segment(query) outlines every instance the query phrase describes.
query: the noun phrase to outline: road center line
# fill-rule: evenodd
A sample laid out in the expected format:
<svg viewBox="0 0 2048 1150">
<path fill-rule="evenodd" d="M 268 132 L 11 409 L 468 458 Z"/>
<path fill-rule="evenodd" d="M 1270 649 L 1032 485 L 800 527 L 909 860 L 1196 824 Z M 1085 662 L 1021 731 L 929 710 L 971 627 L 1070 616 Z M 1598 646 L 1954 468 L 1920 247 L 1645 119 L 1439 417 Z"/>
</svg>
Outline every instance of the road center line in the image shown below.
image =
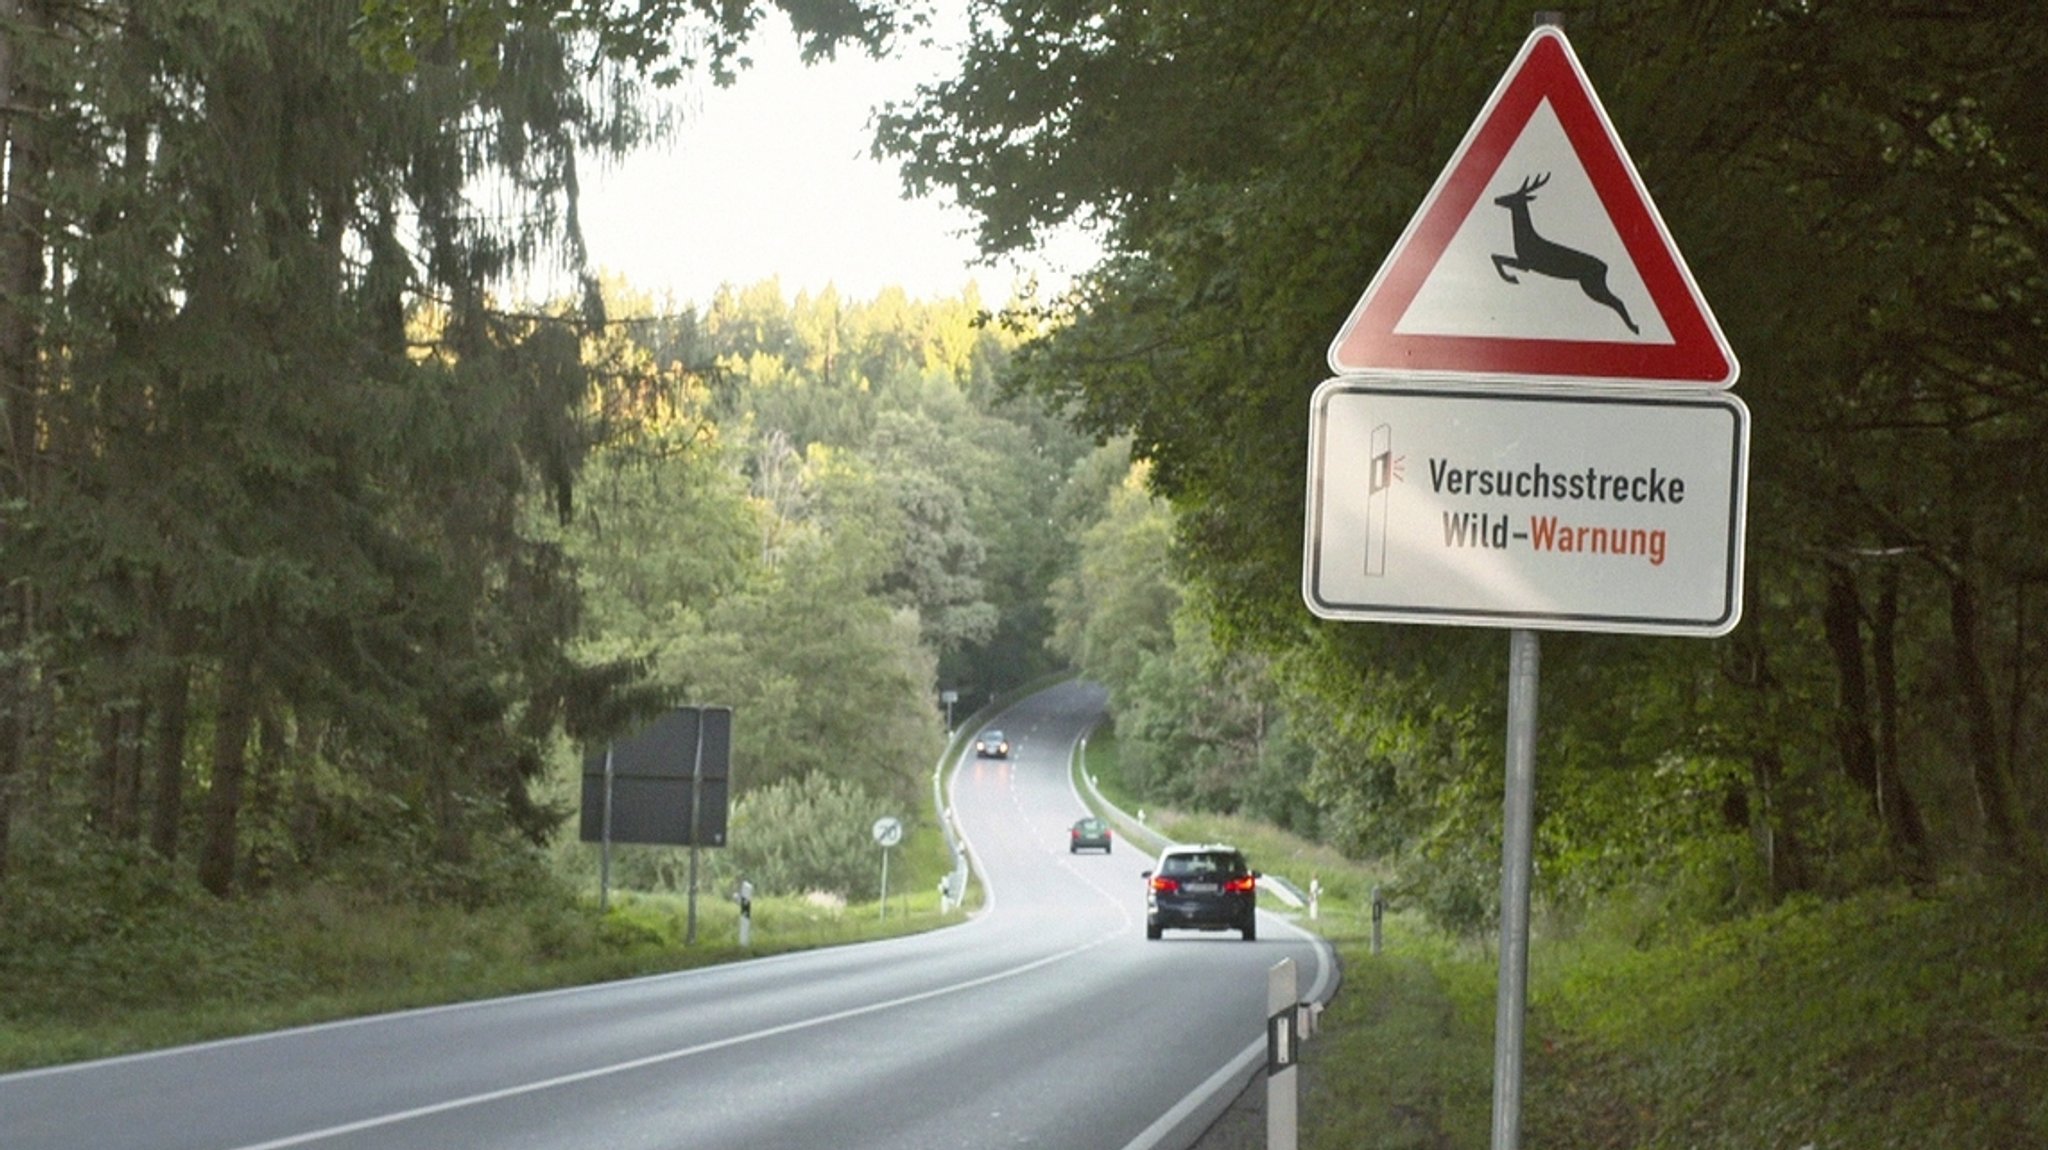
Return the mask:
<svg viewBox="0 0 2048 1150">
<path fill-rule="evenodd" d="M 1080 955 L 1109 941 L 1115 935 L 1105 935 L 1094 940 L 1021 965 L 965 981 L 883 1001 L 606 1066 L 598 1067 L 316 1130 L 235 1148 L 239 1150 L 283 1150 L 345 1135 L 397 1125 L 404 1122 L 639 1069 L 921 1002 L 1008 979 Z"/>
</svg>

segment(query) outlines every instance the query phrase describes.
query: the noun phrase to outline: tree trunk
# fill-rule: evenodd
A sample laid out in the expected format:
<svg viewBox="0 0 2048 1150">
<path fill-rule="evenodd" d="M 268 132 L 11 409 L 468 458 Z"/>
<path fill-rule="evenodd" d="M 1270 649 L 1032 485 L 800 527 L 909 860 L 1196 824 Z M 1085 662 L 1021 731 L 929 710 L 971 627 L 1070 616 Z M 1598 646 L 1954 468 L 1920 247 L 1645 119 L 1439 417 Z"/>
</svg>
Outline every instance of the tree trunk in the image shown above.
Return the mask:
<svg viewBox="0 0 2048 1150">
<path fill-rule="evenodd" d="M 300 866 L 314 865 L 322 857 L 320 796 L 315 776 L 315 764 L 323 750 L 325 725 L 318 720 L 308 721 L 302 717 L 294 752 L 288 760 L 291 769 L 289 828 L 294 864 Z"/>
<path fill-rule="evenodd" d="M 1927 836 L 1917 808 L 1903 786 L 1898 759 L 1898 711 L 1896 643 L 1898 581 L 1896 567 L 1886 566 L 1875 612 L 1866 616 L 1853 571 L 1844 563 L 1828 562 L 1822 615 L 1824 634 L 1835 665 L 1838 689 L 1835 725 L 1837 749 L 1845 776 L 1868 796 L 1889 854 L 1908 877 L 1923 877 Z M 1867 620 L 1871 630 L 1868 668 L 1862 629 Z"/>
<path fill-rule="evenodd" d="M 1765 624 L 1759 602 L 1761 578 L 1748 579 L 1745 584 L 1745 624 L 1734 633 L 1728 677 L 1750 691 L 1755 705 L 1744 748 L 1750 765 L 1749 796 L 1743 802 L 1723 804 L 1726 810 L 1740 809 L 1749 816 L 1751 836 L 1773 901 L 1809 887 L 1811 881 L 1802 840 L 1791 806 L 1784 797 L 1784 761 L 1777 733 L 1775 699 L 1778 686 L 1770 669 L 1763 637 Z"/>
<path fill-rule="evenodd" d="M 2048 780 L 2048 772 L 2037 768 L 2029 772 L 2021 766 L 2036 761 L 2028 757 L 2030 726 L 2028 718 L 2032 704 L 2031 669 L 2037 656 L 2032 649 L 2034 635 L 2029 628 L 2029 600 L 2038 580 L 2038 576 L 2022 576 L 2014 585 L 2011 669 L 2006 719 L 2005 761 L 2011 765 L 2016 805 L 2023 824 L 2039 845 L 2048 833 L 2048 819 L 2043 818 L 2041 783 Z"/>
<path fill-rule="evenodd" d="M 275 867 L 274 852 L 280 818 L 279 797 L 288 749 L 285 727 L 274 704 L 262 707 L 257 724 L 256 753 L 245 820 L 251 841 L 242 858 L 240 885 L 244 891 L 260 890 L 270 879 Z"/>
<path fill-rule="evenodd" d="M 111 835 L 115 814 L 118 768 L 118 750 L 121 728 L 119 707 L 109 705 L 100 708 L 98 737 L 99 751 L 93 762 L 90 777 L 90 796 L 87 812 L 88 824 L 100 834 Z"/>
<path fill-rule="evenodd" d="M 157 728 L 153 746 L 154 780 L 150 844 L 166 860 L 176 859 L 180 846 L 184 801 L 184 765 L 190 697 L 192 626 L 188 620 L 176 619 L 170 624 L 171 648 L 156 687 Z"/>
<path fill-rule="evenodd" d="M 43 153 L 36 135 L 40 108 L 47 98 L 21 82 L 19 46 L 34 43 L 49 23 L 40 3 L 0 0 L 0 125 L 4 125 L 5 164 L 0 189 L 0 554 L 4 554 L 8 523 L 17 513 L 6 504 L 30 505 L 33 499 L 34 435 L 38 408 L 37 319 L 44 278 Z M 0 874 L 6 874 L 17 795 L 22 789 L 37 692 L 31 670 L 33 588 L 7 570 L 0 572 L 0 700 Z"/>
<path fill-rule="evenodd" d="M 203 887 L 222 898 L 232 892 L 238 853 L 238 823 L 248 756 L 248 745 L 254 714 L 254 686 L 250 643 L 232 642 L 221 670 L 213 736 L 212 779 L 205 800 L 198 874 Z"/>
<path fill-rule="evenodd" d="M 1796 818 L 1795 804 L 1786 800 L 1784 757 L 1776 743 L 1766 743 L 1755 748 L 1751 756 L 1752 785 L 1760 800 L 1752 805 L 1757 818 L 1752 837 L 1764 863 L 1770 897 L 1775 902 L 1812 887 L 1812 879 Z"/>
<path fill-rule="evenodd" d="M 1834 663 L 1838 697 L 1834 711 L 1834 734 L 1839 761 L 1848 780 L 1869 797 L 1874 811 L 1881 811 L 1882 802 L 1878 787 L 1877 744 L 1872 734 L 1871 693 L 1862 636 L 1863 609 L 1853 573 L 1844 562 L 1828 561 L 1823 564 L 1825 579 L 1822 619 L 1825 638 Z"/>
<path fill-rule="evenodd" d="M 2015 813 L 2015 791 L 1999 753 L 2000 744 L 1982 651 L 1978 595 L 1964 556 L 1958 554 L 1955 565 L 1948 573 L 1950 635 L 1954 651 L 1956 690 L 1972 781 L 1985 833 L 1987 855 L 1996 863 L 2023 864 L 2028 857 Z"/>
<path fill-rule="evenodd" d="M 1871 617 L 1874 694 L 1876 713 L 1878 799 L 1888 834 L 1908 877 L 1921 881 L 1931 877 L 1928 836 L 1925 822 L 1905 782 L 1900 752 L 1901 721 L 1897 645 L 1899 606 L 1899 568 L 1894 564 L 1886 565 Z"/>
<path fill-rule="evenodd" d="M 139 836 L 141 782 L 140 759 L 141 708 L 133 701 L 123 700 L 105 706 L 101 711 L 100 752 L 95 768 L 92 822 L 100 832 L 117 841 L 132 841 Z"/>
</svg>

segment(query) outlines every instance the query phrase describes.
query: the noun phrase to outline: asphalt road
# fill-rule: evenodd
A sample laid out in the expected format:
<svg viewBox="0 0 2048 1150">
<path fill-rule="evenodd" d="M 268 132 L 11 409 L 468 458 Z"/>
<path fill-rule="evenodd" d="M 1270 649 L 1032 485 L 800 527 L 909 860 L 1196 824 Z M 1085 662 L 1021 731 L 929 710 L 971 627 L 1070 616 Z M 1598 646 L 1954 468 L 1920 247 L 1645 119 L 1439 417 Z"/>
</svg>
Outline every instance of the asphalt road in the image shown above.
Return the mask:
<svg viewBox="0 0 2048 1150">
<path fill-rule="evenodd" d="M 0 1148 L 7 1150 L 436 1150 L 770 1148 L 1169 1150 L 1189 1146 L 1263 1059 L 1267 970 L 1284 956 L 1296 959 L 1305 997 L 1321 997 L 1335 978 L 1328 952 L 1282 921 L 1265 915 L 1255 944 L 1228 934 L 1173 933 L 1149 943 L 1143 933 L 1142 852 L 1120 843 L 1111 855 L 1068 853 L 1065 827 L 1083 812 L 1066 774 L 1069 751 L 1101 710 L 1099 691 L 1069 683 L 1030 698 L 996 721 L 1016 745 L 1010 760 L 965 760 L 954 778 L 953 808 L 992 897 L 967 924 L 910 938 L 763 959 L 667 976 L 390 1015 L 0 1077 Z"/>
</svg>

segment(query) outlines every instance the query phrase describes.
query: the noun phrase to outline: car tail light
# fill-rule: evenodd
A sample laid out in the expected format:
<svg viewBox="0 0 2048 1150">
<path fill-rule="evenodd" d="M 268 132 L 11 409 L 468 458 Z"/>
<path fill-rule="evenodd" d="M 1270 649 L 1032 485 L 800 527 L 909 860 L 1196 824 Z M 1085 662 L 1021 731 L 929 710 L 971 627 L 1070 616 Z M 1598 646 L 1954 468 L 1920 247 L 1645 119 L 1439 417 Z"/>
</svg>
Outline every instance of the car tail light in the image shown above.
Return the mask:
<svg viewBox="0 0 2048 1150">
<path fill-rule="evenodd" d="M 1180 885 L 1176 879 L 1163 876 L 1155 876 L 1150 883 L 1152 890 L 1159 893 L 1177 893 Z"/>
<path fill-rule="evenodd" d="M 1256 886 L 1256 880 L 1254 876 L 1247 875 L 1230 879 L 1226 883 L 1224 888 L 1226 892 L 1236 894 L 1246 894 L 1255 892 Z"/>
</svg>

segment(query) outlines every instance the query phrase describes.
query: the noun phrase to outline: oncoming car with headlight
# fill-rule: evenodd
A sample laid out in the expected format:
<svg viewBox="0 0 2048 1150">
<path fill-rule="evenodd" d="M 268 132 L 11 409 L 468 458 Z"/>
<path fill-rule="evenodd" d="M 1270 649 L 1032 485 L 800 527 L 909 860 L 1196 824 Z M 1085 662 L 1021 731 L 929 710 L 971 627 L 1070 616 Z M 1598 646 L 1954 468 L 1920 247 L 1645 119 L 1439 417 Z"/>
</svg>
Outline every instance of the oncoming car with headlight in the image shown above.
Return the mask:
<svg viewBox="0 0 2048 1150">
<path fill-rule="evenodd" d="M 1010 753 L 1010 744 L 1000 729 L 990 729 L 985 731 L 975 741 L 975 752 L 978 757 L 999 758 L 1008 758 Z"/>
</svg>

